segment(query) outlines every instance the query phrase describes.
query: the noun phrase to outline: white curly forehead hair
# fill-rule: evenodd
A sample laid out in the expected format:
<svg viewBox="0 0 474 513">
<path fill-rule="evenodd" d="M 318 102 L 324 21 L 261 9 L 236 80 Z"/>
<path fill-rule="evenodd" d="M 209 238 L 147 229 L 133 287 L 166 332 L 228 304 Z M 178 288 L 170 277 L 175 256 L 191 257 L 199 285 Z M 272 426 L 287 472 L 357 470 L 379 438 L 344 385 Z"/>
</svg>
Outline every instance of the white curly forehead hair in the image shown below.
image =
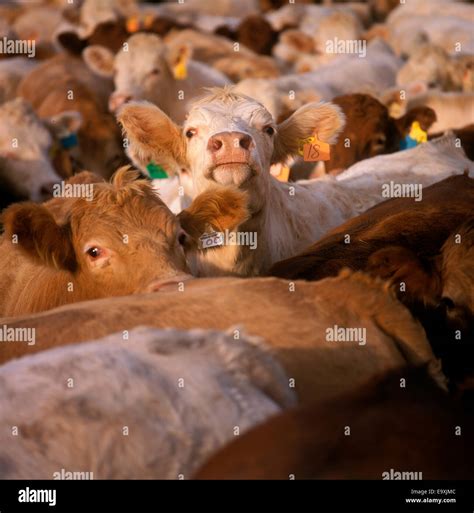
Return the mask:
<svg viewBox="0 0 474 513">
<path fill-rule="evenodd" d="M 256 100 L 244 94 L 235 91 L 235 86 L 226 86 L 223 88 L 206 88 L 206 93 L 193 102 L 186 119 L 184 125 L 188 126 L 192 121 L 209 122 L 212 116 L 220 115 L 235 123 L 239 120 L 244 120 L 250 123 L 267 124 L 274 124 L 274 120 L 272 116 L 264 106 Z"/>
</svg>

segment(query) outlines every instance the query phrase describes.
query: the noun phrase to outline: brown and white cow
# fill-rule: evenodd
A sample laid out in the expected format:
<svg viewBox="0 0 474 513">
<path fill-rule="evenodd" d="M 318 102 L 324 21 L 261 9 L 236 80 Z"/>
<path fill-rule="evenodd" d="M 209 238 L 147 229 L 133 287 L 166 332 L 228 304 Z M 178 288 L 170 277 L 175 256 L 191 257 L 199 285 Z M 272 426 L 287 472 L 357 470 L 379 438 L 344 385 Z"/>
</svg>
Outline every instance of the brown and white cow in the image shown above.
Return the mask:
<svg viewBox="0 0 474 513">
<path fill-rule="evenodd" d="M 184 249 L 196 248 L 197 244 L 189 239 L 176 218 L 154 192 L 148 180 L 137 180 L 138 173 L 122 168 L 115 175 L 111 183 L 79 174 L 53 191 L 57 197 L 45 204 L 23 203 L 14 204 L 5 210 L 2 217 L 5 232 L 0 240 L 0 316 L 17 315 L 49 309 L 63 304 L 95 298 L 158 290 L 163 282 L 185 280 L 188 272 Z M 215 191 L 201 197 L 183 216 L 183 225 L 198 238 L 206 230 L 214 228 L 222 230 L 229 229 L 239 215 L 241 221 L 246 219 L 245 198 L 240 192 Z"/>
<path fill-rule="evenodd" d="M 378 157 L 360 162 L 335 179 L 329 178 L 289 184 L 276 181 L 269 172 L 271 164 L 282 162 L 302 149 L 304 140 L 316 134 L 321 142 L 334 143 L 344 124 L 344 116 L 338 106 L 328 103 L 311 103 L 299 109 L 288 119 L 277 125 L 268 111 L 259 103 L 230 89 L 215 89 L 192 106 L 183 128 L 176 125 L 157 107 L 146 103 L 126 104 L 117 115 L 130 143 L 128 153 L 137 166 L 144 167 L 152 160 L 167 169 L 186 168 L 191 170 L 195 194 L 213 187 L 233 184 L 249 192 L 252 218 L 241 228 L 243 232 L 257 233 L 257 249 L 247 246 L 230 245 L 204 253 L 196 264 L 196 272 L 202 275 L 228 274 L 255 275 L 263 272 L 284 256 L 292 256 L 323 236 L 327 231 L 384 200 L 383 186 L 392 181 L 429 185 L 452 174 L 461 173 L 467 168 L 474 170 L 474 166 L 450 139 L 438 143 L 432 142 L 404 152 Z"/>
</svg>

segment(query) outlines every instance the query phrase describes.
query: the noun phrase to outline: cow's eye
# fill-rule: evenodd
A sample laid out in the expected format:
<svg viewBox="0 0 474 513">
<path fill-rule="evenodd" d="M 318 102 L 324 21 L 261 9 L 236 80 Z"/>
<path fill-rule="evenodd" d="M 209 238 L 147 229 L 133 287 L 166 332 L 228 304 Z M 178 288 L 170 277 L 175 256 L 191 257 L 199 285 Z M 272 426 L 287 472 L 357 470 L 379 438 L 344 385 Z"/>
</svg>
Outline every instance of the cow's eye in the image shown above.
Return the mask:
<svg viewBox="0 0 474 513">
<path fill-rule="evenodd" d="M 453 309 L 455 306 L 455 304 L 452 299 L 446 296 L 443 296 L 441 299 L 441 304 L 446 308 L 449 310 Z"/>
<path fill-rule="evenodd" d="M 154 76 L 158 75 L 160 74 L 160 70 L 157 68 L 152 69 L 149 73 L 149 75 Z"/>
<path fill-rule="evenodd" d="M 269 126 L 265 126 L 264 129 L 263 129 L 266 134 L 270 136 L 273 136 L 275 132 L 275 130 L 272 126 L 268 125 Z"/>
<path fill-rule="evenodd" d="M 185 136 L 189 139 L 193 137 L 196 133 L 196 130 L 192 128 L 190 129 L 189 129 L 185 132 Z"/>
<path fill-rule="evenodd" d="M 179 233 L 178 237 L 178 241 L 181 246 L 185 246 L 187 242 L 187 238 L 188 240 L 187 234 L 183 231 Z"/>
<path fill-rule="evenodd" d="M 94 246 L 90 248 L 85 252 L 92 258 L 95 259 L 102 255 L 101 248 Z"/>
</svg>

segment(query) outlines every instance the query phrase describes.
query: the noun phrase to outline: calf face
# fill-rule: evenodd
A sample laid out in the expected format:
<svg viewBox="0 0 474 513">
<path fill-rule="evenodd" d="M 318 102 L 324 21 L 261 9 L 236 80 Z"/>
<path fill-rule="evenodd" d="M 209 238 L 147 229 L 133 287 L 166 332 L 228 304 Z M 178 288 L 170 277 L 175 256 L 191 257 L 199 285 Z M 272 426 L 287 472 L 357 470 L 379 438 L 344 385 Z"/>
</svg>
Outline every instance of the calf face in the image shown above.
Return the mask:
<svg viewBox="0 0 474 513">
<path fill-rule="evenodd" d="M 138 173 L 123 167 L 115 174 L 111 183 L 89 172 L 82 172 L 65 182 L 60 195 L 42 205 L 27 202 L 13 205 L 4 211 L 2 218 L 5 234 L 0 244 L 0 315 L 17 315 L 49 309 L 66 303 L 103 297 L 155 291 L 166 285 L 190 278 L 184 252 L 199 250 L 199 236 L 210 231 L 234 230 L 248 218 L 247 197 L 245 193 L 235 190 L 208 191 L 197 197 L 190 207 L 175 217 L 158 197 L 148 180 L 137 180 Z M 15 275 L 20 280 L 12 279 L 11 264 L 15 260 Z"/>
<path fill-rule="evenodd" d="M 118 118 L 130 142 L 129 155 L 139 166 L 146 166 L 151 159 L 168 169 L 178 167 L 191 169 L 196 194 L 216 184 L 227 185 L 232 184 L 255 193 L 255 186 L 265 187 L 265 183 L 272 179 L 269 170 L 271 164 L 283 161 L 289 156 L 297 153 L 304 139 L 316 133 L 321 141 L 334 142 L 344 123 L 344 117 L 338 107 L 328 103 L 311 103 L 297 110 L 290 118 L 278 124 L 261 104 L 246 96 L 238 94 L 227 88 L 211 90 L 209 95 L 194 103 L 182 128 L 176 125 L 157 107 L 144 103 L 127 104 L 118 112 Z"/>
<path fill-rule="evenodd" d="M 122 49 L 115 55 L 105 47 L 98 45 L 89 46 L 84 51 L 83 56 L 85 61 L 93 71 L 103 76 L 114 77 L 115 91 L 110 97 L 109 109 L 114 112 L 123 104 L 134 99 L 142 99 L 162 105 L 162 98 L 167 96 L 169 89 L 175 82 L 175 76 L 177 72 L 175 66 L 179 62 L 186 63 L 190 56 L 190 50 L 186 47 L 179 47 L 172 51 L 168 50 L 160 38 L 153 34 L 140 33 L 130 37 L 126 43 L 127 47 Z"/>
<path fill-rule="evenodd" d="M 65 223 L 58 223 L 46 206 L 28 203 L 12 205 L 3 213 L 6 240 L 17 241 L 20 252 L 40 268 L 44 266 L 65 272 L 73 283 L 79 297 L 99 297 L 111 295 L 122 295 L 148 290 L 149 285 L 157 280 L 174 278 L 187 271 L 183 249 L 183 232 L 177 220 L 152 190 L 148 182 L 141 180 L 135 181 L 136 174 L 123 168 L 117 172 L 111 184 L 103 183 L 88 184 L 88 189 L 83 188 L 80 192 L 84 197 L 75 198 L 69 206 L 69 214 Z"/>
<path fill-rule="evenodd" d="M 42 121 L 37 117 L 28 103 L 20 98 L 0 105 L 0 182 L 2 193 L 8 193 L 12 198 L 42 201 L 52 196 L 52 186 L 60 179 L 52 164 L 52 151 L 56 142 L 56 138 L 63 130 L 76 129 L 80 122 L 80 118 L 77 113 L 65 112 L 49 120 Z"/>
</svg>

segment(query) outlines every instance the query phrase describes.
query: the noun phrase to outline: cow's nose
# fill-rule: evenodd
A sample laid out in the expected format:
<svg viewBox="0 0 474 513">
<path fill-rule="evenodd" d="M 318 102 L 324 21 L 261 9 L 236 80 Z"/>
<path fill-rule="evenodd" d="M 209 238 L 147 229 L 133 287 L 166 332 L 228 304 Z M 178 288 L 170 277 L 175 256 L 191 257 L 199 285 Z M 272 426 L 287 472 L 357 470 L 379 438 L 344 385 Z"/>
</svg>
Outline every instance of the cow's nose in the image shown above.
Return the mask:
<svg viewBox="0 0 474 513">
<path fill-rule="evenodd" d="M 252 143 L 252 139 L 250 135 L 239 132 L 221 132 L 209 138 L 207 148 L 212 153 L 216 153 L 220 151 L 234 151 L 237 149 L 249 150 Z"/>
<path fill-rule="evenodd" d="M 131 100 L 133 98 L 131 94 L 125 93 L 119 93 L 115 92 L 117 93 L 112 93 L 112 94 L 109 99 L 109 111 L 114 112 L 116 112 L 118 109 L 120 107 Z"/>
</svg>

